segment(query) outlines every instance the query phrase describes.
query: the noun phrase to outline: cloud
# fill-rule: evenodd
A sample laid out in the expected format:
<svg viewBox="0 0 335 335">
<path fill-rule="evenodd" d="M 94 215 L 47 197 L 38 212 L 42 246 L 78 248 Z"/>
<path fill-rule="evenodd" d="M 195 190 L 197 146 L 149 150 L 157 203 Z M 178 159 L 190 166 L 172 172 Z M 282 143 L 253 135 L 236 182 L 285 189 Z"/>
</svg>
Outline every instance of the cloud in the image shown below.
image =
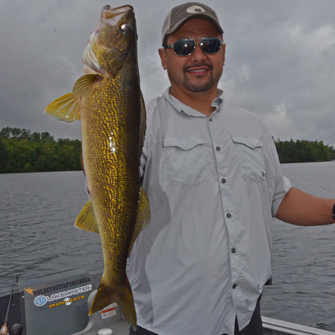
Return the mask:
<svg viewBox="0 0 335 335">
<path fill-rule="evenodd" d="M 335 147 L 335 134 L 332 129 L 335 101 L 334 89 L 335 85 L 335 27 L 333 17 L 335 3 L 331 0 L 298 0 L 294 1 L 282 0 L 240 0 L 236 1 L 220 0 L 212 0 L 205 2 L 217 11 L 224 30 L 224 38 L 227 45 L 226 65 L 220 85 L 225 91 L 227 101 L 231 104 L 250 110 L 263 118 L 276 138 L 320 140 Z M 10 0 L 2 0 L 0 4 L 0 41 L 1 45 L 0 62 L 0 127 L 18 127 L 40 132 L 48 131 L 57 138 L 80 138 L 80 123 L 69 126 L 42 114 L 44 108 L 56 98 L 71 91 L 74 83 L 82 71 L 81 57 L 91 31 L 96 24 L 105 1 L 75 0 L 70 1 L 60 0 L 28 0 L 22 5 Z M 129 2 L 134 6 L 138 28 L 138 50 L 142 91 L 146 99 L 151 99 L 163 92 L 169 84 L 167 77 L 161 66 L 157 51 L 161 43 L 161 28 L 163 20 L 172 6 L 177 5 L 179 1 L 142 0 Z M 124 3 L 114 3 L 110 5 L 118 6 Z"/>
</svg>

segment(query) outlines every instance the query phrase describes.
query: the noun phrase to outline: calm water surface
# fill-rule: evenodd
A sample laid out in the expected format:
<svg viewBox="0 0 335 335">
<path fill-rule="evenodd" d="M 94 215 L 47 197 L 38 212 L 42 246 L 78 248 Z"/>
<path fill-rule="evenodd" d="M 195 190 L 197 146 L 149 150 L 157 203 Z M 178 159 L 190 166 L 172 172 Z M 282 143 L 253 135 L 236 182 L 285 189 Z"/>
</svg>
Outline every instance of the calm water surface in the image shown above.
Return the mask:
<svg viewBox="0 0 335 335">
<path fill-rule="evenodd" d="M 83 267 L 90 272 L 103 271 L 102 255 L 99 235 L 75 229 L 74 220 L 87 200 L 82 172 L 51 172 L 53 173 L 0 174 L 0 295 L 9 294 L 14 277 L 18 274 L 20 281 L 78 267 Z M 265 288 L 262 301 L 262 314 L 270 317 L 335 331 L 335 242 L 335 226 L 309 227 L 297 227 L 274 219 L 273 226 L 273 285 Z M 317 196 L 335 198 L 335 162 L 318 163 L 288 164 L 282 165 L 283 172 L 291 181 L 293 186 Z"/>
<path fill-rule="evenodd" d="M 16 275 L 19 275 L 20 280 L 37 277 L 74 268 L 82 267 L 90 271 L 102 271 L 103 262 L 99 235 L 77 229 L 73 226 L 75 219 L 88 199 L 85 189 L 84 175 L 80 172 L 61 172 L 14 174 L 0 174 L 0 223 L 1 227 L 0 244 L 0 295 L 10 292 L 10 287 Z"/>
</svg>

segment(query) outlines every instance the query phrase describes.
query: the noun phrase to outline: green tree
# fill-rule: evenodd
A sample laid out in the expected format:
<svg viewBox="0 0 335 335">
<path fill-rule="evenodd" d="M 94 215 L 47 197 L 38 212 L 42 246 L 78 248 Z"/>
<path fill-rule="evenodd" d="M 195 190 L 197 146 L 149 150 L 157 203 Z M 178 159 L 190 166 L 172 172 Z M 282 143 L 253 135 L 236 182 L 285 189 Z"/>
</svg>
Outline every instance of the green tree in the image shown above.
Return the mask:
<svg viewBox="0 0 335 335">
<path fill-rule="evenodd" d="M 8 157 L 7 146 L 5 140 L 1 139 L 0 140 L 0 173 L 2 173 L 6 172 L 6 170 L 5 168 L 8 162 Z"/>
<path fill-rule="evenodd" d="M 39 133 L 35 132 L 31 135 L 30 130 L 5 127 L 0 132 L 0 173 L 13 172 L 29 172 L 75 170 L 81 170 L 80 158 L 81 154 L 81 141 L 77 140 L 61 139 L 55 140 L 53 136 L 47 132 Z"/>
<path fill-rule="evenodd" d="M 275 141 L 275 142 L 279 158 L 281 163 L 309 162 L 313 162 L 328 161 L 334 159 L 334 149 L 330 146 L 324 145 L 322 141 L 318 141 L 296 140 L 290 139 L 290 141 L 282 141 L 279 139 Z"/>
</svg>

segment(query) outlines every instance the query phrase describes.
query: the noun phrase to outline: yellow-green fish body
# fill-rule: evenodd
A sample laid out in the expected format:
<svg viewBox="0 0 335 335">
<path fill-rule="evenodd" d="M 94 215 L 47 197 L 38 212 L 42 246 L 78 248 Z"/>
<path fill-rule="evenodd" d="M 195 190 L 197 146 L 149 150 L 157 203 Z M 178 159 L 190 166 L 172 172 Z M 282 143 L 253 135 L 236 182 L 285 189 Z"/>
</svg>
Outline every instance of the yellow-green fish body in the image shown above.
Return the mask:
<svg viewBox="0 0 335 335">
<path fill-rule="evenodd" d="M 136 24 L 132 7 L 125 6 L 112 9 L 106 5 L 97 26 L 93 31 L 83 56 L 85 65 L 84 76 L 78 79 L 72 92 L 56 100 L 45 109 L 47 113 L 66 122 L 72 122 L 80 117 L 82 136 L 84 168 L 91 197 L 76 220 L 76 227 L 100 233 L 104 260 L 104 272 L 95 298 L 90 311 L 91 314 L 114 302 L 119 305 L 126 320 L 136 329 L 136 316 L 132 293 L 125 271 L 126 263 L 132 244 L 141 230 L 150 220 L 150 211 L 147 199 L 139 180 L 139 168 L 145 130 L 145 110 L 139 84 L 136 43 Z"/>
</svg>

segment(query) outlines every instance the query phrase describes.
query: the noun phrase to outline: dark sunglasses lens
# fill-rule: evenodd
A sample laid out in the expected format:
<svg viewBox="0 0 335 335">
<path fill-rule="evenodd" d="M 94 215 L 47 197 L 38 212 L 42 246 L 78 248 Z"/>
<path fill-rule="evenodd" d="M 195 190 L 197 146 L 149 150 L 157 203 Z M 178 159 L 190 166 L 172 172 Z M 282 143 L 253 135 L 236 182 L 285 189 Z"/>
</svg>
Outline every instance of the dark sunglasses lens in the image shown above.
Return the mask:
<svg viewBox="0 0 335 335">
<path fill-rule="evenodd" d="M 184 40 L 179 40 L 175 42 L 174 43 L 174 50 L 177 55 L 183 56 L 190 55 L 193 51 L 195 47 L 195 43 L 193 40 L 183 39 Z"/>
<path fill-rule="evenodd" d="M 205 38 L 201 40 L 200 45 L 203 51 L 208 54 L 213 54 L 218 52 L 220 48 L 221 44 L 220 40 L 216 38 Z"/>
</svg>

